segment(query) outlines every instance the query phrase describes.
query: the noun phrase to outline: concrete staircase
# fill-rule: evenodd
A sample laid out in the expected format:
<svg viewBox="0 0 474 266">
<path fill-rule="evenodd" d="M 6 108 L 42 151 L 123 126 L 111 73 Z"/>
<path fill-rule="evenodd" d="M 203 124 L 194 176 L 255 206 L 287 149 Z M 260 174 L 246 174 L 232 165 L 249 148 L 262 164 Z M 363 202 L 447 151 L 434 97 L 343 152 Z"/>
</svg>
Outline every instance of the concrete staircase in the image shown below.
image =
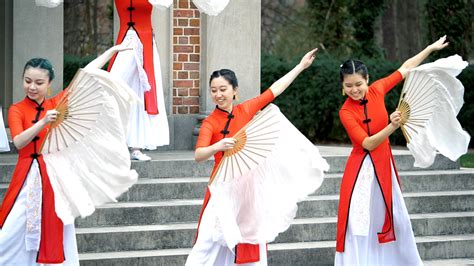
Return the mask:
<svg viewBox="0 0 474 266">
<path fill-rule="evenodd" d="M 154 159 L 150 162 L 134 162 L 132 168 L 137 169 L 140 175 L 139 182 L 120 198 L 119 202 L 102 206 L 90 217 L 76 220 L 78 249 L 80 253 L 81 265 L 183 265 L 194 241 L 195 231 L 205 189 L 213 162 L 208 161 L 199 165 L 193 161 L 193 152 L 184 152 L 149 153 Z M 405 150 L 395 150 L 394 154 L 401 177 L 402 188 L 421 256 L 427 265 L 456 265 L 474 264 L 474 169 L 460 169 L 458 163 L 452 162 L 442 156 L 438 156 L 434 165 L 428 169 L 417 169 L 412 167 L 413 158 Z M 335 248 L 335 233 L 339 186 L 346 159 L 350 149 L 341 147 L 330 147 L 324 146 L 319 149 L 332 167 L 321 188 L 299 205 L 297 217 L 290 228 L 279 236 L 274 243 L 269 244 L 269 265 L 316 265 L 333 264 Z M 4 196 L 15 162 L 15 153 L 0 155 L 0 199 Z"/>
</svg>

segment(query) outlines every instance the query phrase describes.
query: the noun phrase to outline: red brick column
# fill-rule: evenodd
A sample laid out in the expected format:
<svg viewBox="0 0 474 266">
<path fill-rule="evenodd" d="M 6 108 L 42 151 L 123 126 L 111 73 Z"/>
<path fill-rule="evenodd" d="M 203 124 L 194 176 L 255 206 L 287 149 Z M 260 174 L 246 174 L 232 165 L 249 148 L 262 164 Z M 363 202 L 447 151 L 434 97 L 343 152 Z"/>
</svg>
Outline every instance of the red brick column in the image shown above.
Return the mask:
<svg viewBox="0 0 474 266">
<path fill-rule="evenodd" d="M 173 114 L 199 114 L 200 68 L 200 21 L 200 13 L 196 7 L 192 4 L 191 0 L 174 0 L 173 23 Z"/>
</svg>

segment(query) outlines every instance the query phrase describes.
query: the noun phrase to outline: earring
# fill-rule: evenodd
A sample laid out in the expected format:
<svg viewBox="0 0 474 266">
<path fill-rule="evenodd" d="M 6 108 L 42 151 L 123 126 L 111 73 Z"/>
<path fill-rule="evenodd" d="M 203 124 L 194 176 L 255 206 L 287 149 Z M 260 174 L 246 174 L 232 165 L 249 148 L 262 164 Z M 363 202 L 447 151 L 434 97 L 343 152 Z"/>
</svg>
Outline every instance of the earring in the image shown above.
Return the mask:
<svg viewBox="0 0 474 266">
<path fill-rule="evenodd" d="M 47 96 L 51 96 L 51 91 L 52 91 L 51 87 L 48 87 L 47 92 Z"/>
<path fill-rule="evenodd" d="M 342 96 L 345 96 L 346 95 L 343 87 L 342 89 Z"/>
</svg>

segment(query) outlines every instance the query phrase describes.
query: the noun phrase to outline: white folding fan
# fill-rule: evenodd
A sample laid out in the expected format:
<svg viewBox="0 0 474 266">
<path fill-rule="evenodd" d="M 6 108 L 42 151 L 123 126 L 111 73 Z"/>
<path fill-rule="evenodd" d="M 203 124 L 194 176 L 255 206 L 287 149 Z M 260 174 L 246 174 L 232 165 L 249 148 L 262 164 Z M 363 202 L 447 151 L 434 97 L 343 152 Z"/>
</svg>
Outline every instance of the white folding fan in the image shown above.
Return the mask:
<svg viewBox="0 0 474 266">
<path fill-rule="evenodd" d="M 410 71 L 401 93 L 398 109 L 401 113 L 401 129 L 407 142 L 407 146 L 415 158 L 415 166 L 422 167 L 428 167 L 433 163 L 437 151 L 454 161 L 467 151 L 470 137 L 462 128 L 456 117 L 463 104 L 464 87 L 456 77 L 468 64 L 460 56 L 455 55 L 447 58 L 443 58 L 431 63 L 422 65 Z"/>
<path fill-rule="evenodd" d="M 266 108 L 254 116 L 254 117 L 246 126 L 241 129 L 232 137 L 237 140 L 234 148 L 225 152 L 216 171 L 210 180 L 211 184 L 215 179 L 224 182 L 229 179 L 237 178 L 245 174 L 259 164 L 271 152 L 274 145 L 280 134 L 280 118 L 278 109 L 275 105 L 271 105 Z"/>
<path fill-rule="evenodd" d="M 329 168 L 328 164 L 321 156 L 318 149 L 281 113 L 276 105 L 271 104 L 260 112 L 256 114 L 250 122 L 233 136 L 238 141 L 233 149 L 226 151 L 210 181 L 209 187 L 211 194 L 209 205 L 216 209 L 217 221 L 216 232 L 220 230 L 228 247 L 233 249 L 236 243 L 267 243 L 273 241 L 278 234 L 288 229 L 297 212 L 297 203 L 316 190 L 322 183 L 325 171 Z"/>
<path fill-rule="evenodd" d="M 137 174 L 134 170 L 130 170 L 130 162 L 128 150 L 126 143 L 126 132 L 131 104 L 138 100 L 133 92 L 123 81 L 109 73 L 99 69 L 80 69 L 75 76 L 69 87 L 56 107 L 59 112 L 58 119 L 51 125 L 42 149 L 43 156 L 54 192 L 56 212 L 65 224 L 72 223 L 77 216 L 85 217 L 93 213 L 95 206 L 108 202 L 116 201 L 117 197 L 137 181 Z"/>
</svg>

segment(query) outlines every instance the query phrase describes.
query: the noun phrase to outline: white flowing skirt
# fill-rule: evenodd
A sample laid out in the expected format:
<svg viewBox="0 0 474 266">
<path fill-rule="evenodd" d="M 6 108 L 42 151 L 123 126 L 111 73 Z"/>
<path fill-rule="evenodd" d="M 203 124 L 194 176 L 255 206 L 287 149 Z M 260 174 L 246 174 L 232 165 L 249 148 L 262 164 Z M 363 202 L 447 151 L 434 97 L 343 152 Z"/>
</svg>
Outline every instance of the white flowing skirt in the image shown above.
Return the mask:
<svg viewBox="0 0 474 266">
<path fill-rule="evenodd" d="M 153 39 L 153 59 L 158 107 L 159 115 L 149 115 L 146 111 L 143 103 L 132 105 L 130 116 L 130 127 L 127 138 L 127 143 L 129 147 L 153 150 L 160 146 L 169 145 L 169 129 L 163 92 L 163 85 L 161 71 L 160 60 L 155 41 Z M 129 29 L 123 41 L 129 44 L 135 49 L 119 52 L 111 69 L 110 72 L 117 76 L 121 77 L 130 87 L 136 93 L 138 97 L 144 101 L 144 95 L 146 91 L 150 90 L 150 85 L 145 71 L 143 68 L 143 46 L 135 31 Z"/>
<path fill-rule="evenodd" d="M 5 152 L 10 150 L 9 144 L 5 127 L 3 119 L 2 110 L 0 107 L 0 152 Z"/>
<path fill-rule="evenodd" d="M 36 263 L 38 250 L 27 250 L 28 243 L 34 242 L 35 238 L 40 238 L 40 231 L 36 229 L 36 234 L 27 233 L 27 224 L 31 224 L 32 220 L 35 226 L 41 227 L 41 210 L 38 217 L 29 217 L 27 208 L 28 194 L 31 194 L 28 185 L 33 183 L 34 179 L 38 177 L 39 169 L 36 160 L 32 166 L 25 182 L 6 220 L 2 229 L 0 229 L 0 265 L 40 265 Z M 64 236 L 63 240 L 65 261 L 62 265 L 79 265 L 79 261 L 74 224 L 64 225 Z M 34 194 L 35 198 L 42 198 L 41 189 L 39 193 Z M 35 219 L 38 223 L 35 224 Z M 37 201 L 39 199 L 32 199 Z"/>
<path fill-rule="evenodd" d="M 199 232 L 197 240 L 186 261 L 186 266 L 228 266 L 235 265 L 235 249 L 229 249 L 225 241 L 219 226 L 216 206 L 210 201 L 205 210 L 202 217 L 199 229 Z M 255 263 L 239 264 L 237 265 L 250 266 L 267 266 L 267 259 L 266 244 L 260 244 L 260 261 Z"/>
<path fill-rule="evenodd" d="M 366 156 L 357 180 L 352 197 L 351 202 L 348 225 L 346 233 L 345 248 L 345 252 L 336 252 L 335 261 L 335 265 L 423 265 L 418 252 L 410 220 L 396 176 L 392 164 L 392 184 L 393 206 L 393 215 L 396 241 L 380 244 L 378 240 L 377 232 L 380 232 L 383 226 L 385 217 L 385 207 L 382 195 L 376 179 L 372 162 L 370 156 Z"/>
</svg>

